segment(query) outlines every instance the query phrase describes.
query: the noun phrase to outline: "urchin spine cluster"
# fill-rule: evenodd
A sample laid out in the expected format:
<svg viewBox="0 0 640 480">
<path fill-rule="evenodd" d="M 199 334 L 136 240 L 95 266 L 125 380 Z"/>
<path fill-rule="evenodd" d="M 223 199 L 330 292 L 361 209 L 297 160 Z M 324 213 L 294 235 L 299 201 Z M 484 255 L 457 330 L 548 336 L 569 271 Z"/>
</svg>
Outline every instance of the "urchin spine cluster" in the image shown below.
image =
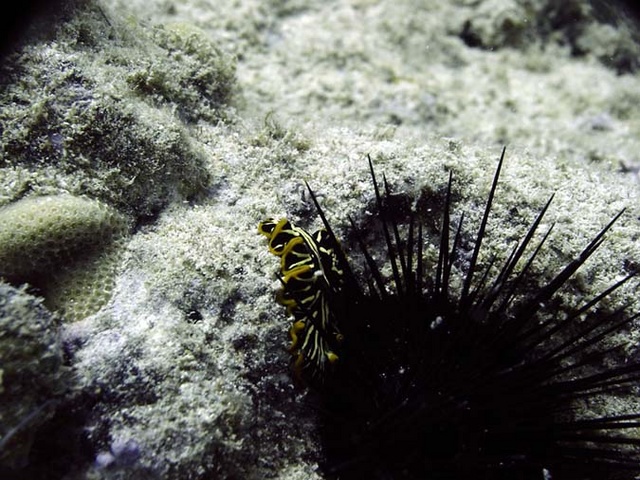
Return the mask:
<svg viewBox="0 0 640 480">
<path fill-rule="evenodd" d="M 599 303 L 633 278 L 633 272 L 595 297 L 573 307 L 565 320 L 545 310 L 557 293 L 598 248 L 622 212 L 618 213 L 572 261 L 544 285 L 532 290 L 523 286 L 531 280 L 530 268 L 549 236 L 550 229 L 534 245 L 534 238 L 553 197 L 544 206 L 522 239 L 499 268 L 494 259 L 482 270 L 478 261 L 505 155 L 502 151 L 459 294 L 449 289 L 450 277 L 461 250 L 462 218 L 454 230 L 451 224 L 451 174 L 446 192 L 438 259 L 434 274 L 428 275 L 424 269 L 422 225 L 411 218 L 405 238 L 386 207 L 390 192 L 385 178 L 383 194 L 370 164 L 382 233 L 385 239 L 394 286 L 391 290 L 353 223 L 370 279 L 367 289 L 360 286 L 312 190 L 308 188 L 325 228 L 318 233 L 277 238 L 284 250 L 295 236 L 295 247 L 282 257 L 283 298 L 288 299 L 299 327 L 295 333 L 310 341 L 297 349 L 297 360 L 319 403 L 320 427 L 326 454 L 325 473 L 336 478 L 443 478 L 466 479 L 476 478 L 587 479 L 632 478 L 640 473 L 640 413 L 592 415 L 577 412 L 578 402 L 628 391 L 640 380 L 640 362 L 608 364 L 622 348 L 608 339 L 639 317 L 622 310 L 606 312 Z M 303 348 L 327 344 L 335 358 L 327 369 L 317 372 L 318 355 L 329 348 Z M 299 261 L 308 266 L 300 283 L 289 285 L 288 270 Z M 329 266 L 341 275 L 326 275 Z"/>
</svg>

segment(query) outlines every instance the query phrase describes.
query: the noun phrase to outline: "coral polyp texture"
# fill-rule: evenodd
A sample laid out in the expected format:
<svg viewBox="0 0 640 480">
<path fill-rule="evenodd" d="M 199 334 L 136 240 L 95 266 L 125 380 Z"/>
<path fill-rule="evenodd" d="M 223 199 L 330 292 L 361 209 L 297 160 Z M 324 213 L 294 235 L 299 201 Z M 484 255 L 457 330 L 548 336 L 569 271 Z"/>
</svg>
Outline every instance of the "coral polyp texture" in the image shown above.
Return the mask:
<svg viewBox="0 0 640 480">
<path fill-rule="evenodd" d="M 0 276 L 14 284 L 29 283 L 42 291 L 50 308 L 61 311 L 64 316 L 72 320 L 83 318 L 104 305 L 109 298 L 112 286 L 117 247 L 128 231 L 127 218 L 100 201 L 66 194 L 37 197 L 29 197 L 0 208 Z"/>
<path fill-rule="evenodd" d="M 533 272 L 553 228 L 542 228 L 553 194 L 518 240 L 488 260 L 481 255 L 483 240 L 489 236 L 491 210 L 504 158 L 503 150 L 474 240 L 463 229 L 464 217 L 451 210 L 453 175 L 449 174 L 443 205 L 436 259 L 427 256 L 427 238 L 418 214 L 413 213 L 402 219 L 385 178 L 380 186 L 369 160 L 378 216 L 366 231 L 375 230 L 386 246 L 387 264 L 383 269 L 364 240 L 366 232 L 351 221 L 368 281 L 363 282 L 343 251 L 312 189 L 307 188 L 325 227 L 311 234 L 287 220 L 266 219 L 257 229 L 269 239 L 269 251 L 279 257 L 282 289 L 276 297 L 293 319 L 290 329 L 292 361 L 296 375 L 310 386 L 319 414 L 319 428 L 326 458 L 323 468 L 327 477 L 341 480 L 371 478 L 400 479 L 593 479 L 632 478 L 640 473 L 640 412 L 631 403 L 621 411 L 615 404 L 632 393 L 640 376 L 640 361 L 623 360 L 628 343 L 616 336 L 624 332 L 640 315 L 607 305 L 635 276 L 633 269 L 593 297 L 583 298 L 578 305 L 562 305 L 557 294 L 601 245 L 624 212 L 612 212 L 609 222 L 595 228 L 594 237 L 566 265 L 543 282 Z"/>
</svg>

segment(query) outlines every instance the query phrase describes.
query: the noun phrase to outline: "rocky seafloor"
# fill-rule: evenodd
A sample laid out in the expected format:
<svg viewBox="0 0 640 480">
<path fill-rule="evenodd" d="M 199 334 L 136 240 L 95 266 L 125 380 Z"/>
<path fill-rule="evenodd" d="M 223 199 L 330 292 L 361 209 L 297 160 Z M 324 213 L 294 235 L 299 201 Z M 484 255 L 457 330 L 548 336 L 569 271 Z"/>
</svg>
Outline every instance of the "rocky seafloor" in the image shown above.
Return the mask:
<svg viewBox="0 0 640 480">
<path fill-rule="evenodd" d="M 5 48 L 0 69 L 0 395 L 0 477 L 79 479 L 320 478 L 321 451 L 313 407 L 290 377 L 286 314 L 274 301 L 277 263 L 255 228 L 262 218 L 286 216 L 312 230 L 321 224 L 302 181 L 308 181 L 349 252 L 349 216 L 361 224 L 371 217 L 375 205 L 366 158 L 369 154 L 394 190 L 411 199 L 441 195 L 453 170 L 456 211 L 466 211 L 471 225 L 478 223 L 501 147 L 507 146 L 505 166 L 492 213 L 484 255 L 505 250 L 504 239 L 518 238 L 552 192 L 556 193 L 546 221 L 557 226 L 540 261 L 543 277 L 559 269 L 623 207 L 627 212 L 561 299 L 570 304 L 591 296 L 636 267 L 640 257 L 637 171 L 640 167 L 640 31 L 634 18 L 620 5 L 594 1 L 348 1 L 81 0 L 55 3 L 22 31 L 19 40 Z M 633 285 L 610 302 L 640 310 Z M 626 333 L 630 356 L 635 355 L 640 331 L 633 324 Z"/>
</svg>

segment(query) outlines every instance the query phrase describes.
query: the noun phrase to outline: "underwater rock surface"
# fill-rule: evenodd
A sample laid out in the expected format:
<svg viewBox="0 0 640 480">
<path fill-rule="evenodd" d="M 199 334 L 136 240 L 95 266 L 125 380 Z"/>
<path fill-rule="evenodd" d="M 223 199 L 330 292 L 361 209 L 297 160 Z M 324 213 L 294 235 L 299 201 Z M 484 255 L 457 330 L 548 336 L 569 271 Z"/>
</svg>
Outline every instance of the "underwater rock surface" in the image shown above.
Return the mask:
<svg viewBox="0 0 640 480">
<path fill-rule="evenodd" d="M 43 305 L 40 299 L 4 283 L 0 283 L 0 472 L 7 476 L 9 471 L 19 471 L 28 465 L 30 450 L 39 427 L 52 417 L 57 399 L 61 398 L 69 380 L 63 369 L 63 351 L 57 323 L 52 314 Z"/>
<path fill-rule="evenodd" d="M 141 479 L 248 478 L 315 479 L 321 456 L 315 412 L 303 390 L 294 385 L 288 367 L 288 320 L 274 300 L 277 268 L 255 229 L 258 220 L 286 216 L 313 232 L 320 224 L 302 181 L 309 181 L 347 250 L 357 252 L 348 217 L 366 226 L 374 203 L 366 162 L 367 153 L 386 176 L 401 205 L 419 209 L 433 239 L 449 170 L 454 174 L 453 208 L 476 226 L 501 147 L 508 144 L 505 164 L 479 263 L 505 252 L 504 238 L 521 238 L 523 228 L 555 190 L 556 196 L 546 218 L 557 225 L 549 242 L 562 253 L 540 257 L 536 270 L 543 280 L 550 277 L 622 207 L 629 209 L 607 240 L 558 300 L 570 306 L 604 288 L 640 259 L 637 180 L 619 169 L 622 162 L 631 171 L 640 149 L 640 82 L 637 71 L 637 26 L 588 2 L 515 1 L 447 2 L 417 0 L 316 2 L 91 0 L 67 2 L 49 20 L 26 32 L 0 67 L 0 204 L 9 206 L 25 197 L 89 198 L 130 219 L 134 226 L 121 253 L 122 267 L 114 281 L 111 299 L 97 312 L 60 326 L 66 363 L 77 379 L 72 393 L 44 395 L 57 401 L 34 432 L 35 445 L 43 445 L 45 434 L 56 446 L 56 460 L 35 454 L 31 465 L 12 462 L 14 473 L 55 471 L 56 478 Z M 611 300 L 611 309 L 628 301 L 630 310 L 638 310 L 635 292 L 627 290 Z M 640 334 L 634 325 L 624 336 L 633 357 Z M 76 271 L 69 285 L 80 285 L 93 270 L 89 264 Z M 370 238 L 374 248 L 382 249 L 382 238 Z M 12 290 L 0 290 L 2 301 L 12 297 Z M 437 250 L 425 243 L 426 258 Z"/>
</svg>

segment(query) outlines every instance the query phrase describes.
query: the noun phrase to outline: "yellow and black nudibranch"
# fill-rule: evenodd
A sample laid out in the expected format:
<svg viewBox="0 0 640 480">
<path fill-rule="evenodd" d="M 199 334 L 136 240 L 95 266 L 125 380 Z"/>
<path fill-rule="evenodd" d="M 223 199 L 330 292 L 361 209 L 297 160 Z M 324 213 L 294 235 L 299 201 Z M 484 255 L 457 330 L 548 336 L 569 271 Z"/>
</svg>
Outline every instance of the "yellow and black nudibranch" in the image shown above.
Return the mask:
<svg viewBox="0 0 640 480">
<path fill-rule="evenodd" d="M 303 368 L 308 370 L 311 377 L 324 375 L 326 365 L 337 361 L 336 343 L 340 341 L 341 335 L 337 327 L 336 313 L 330 304 L 330 300 L 340 295 L 343 286 L 342 277 L 344 272 L 340 267 L 336 249 L 332 247 L 327 230 L 319 230 L 312 235 L 284 218 L 278 221 L 269 219 L 259 223 L 258 230 L 269 239 L 269 251 L 281 258 L 281 278 L 284 288 L 279 292 L 278 301 L 287 308 L 287 313 L 295 318 L 289 332 L 293 343 L 290 349 L 295 358 L 294 365 L 298 374 L 302 374 Z"/>
<path fill-rule="evenodd" d="M 451 174 L 445 199 L 437 265 L 431 275 L 425 271 L 422 224 L 411 217 L 404 237 L 389 208 L 390 191 L 385 178 L 382 192 L 369 159 L 381 230 L 393 277 L 385 280 L 353 221 L 352 226 L 361 249 L 369 282 L 361 286 L 312 190 L 307 186 L 325 228 L 311 234 L 286 219 L 260 222 L 258 230 L 269 239 L 269 251 L 281 258 L 279 300 L 294 319 L 290 330 L 294 368 L 311 389 L 318 402 L 319 427 L 325 455 L 323 474 L 334 479 L 538 479 L 542 480 L 631 479 L 640 475 L 640 412 L 587 412 L 577 404 L 634 392 L 640 379 L 640 361 L 614 362 L 623 347 L 614 343 L 612 337 L 640 317 L 640 313 L 607 310 L 602 301 L 634 277 L 634 271 L 601 293 L 570 309 L 570 314 L 561 318 L 548 308 L 558 291 L 597 249 L 622 213 L 618 213 L 579 254 L 549 281 L 537 287 L 530 268 L 551 232 L 536 233 L 551 202 L 550 198 L 501 267 L 494 261 L 481 268 L 478 260 L 504 158 L 503 149 L 475 240 L 468 252 L 464 249 L 463 214 L 455 227 L 451 223 Z M 465 271 L 459 292 L 449 287 L 454 266 Z"/>
</svg>

